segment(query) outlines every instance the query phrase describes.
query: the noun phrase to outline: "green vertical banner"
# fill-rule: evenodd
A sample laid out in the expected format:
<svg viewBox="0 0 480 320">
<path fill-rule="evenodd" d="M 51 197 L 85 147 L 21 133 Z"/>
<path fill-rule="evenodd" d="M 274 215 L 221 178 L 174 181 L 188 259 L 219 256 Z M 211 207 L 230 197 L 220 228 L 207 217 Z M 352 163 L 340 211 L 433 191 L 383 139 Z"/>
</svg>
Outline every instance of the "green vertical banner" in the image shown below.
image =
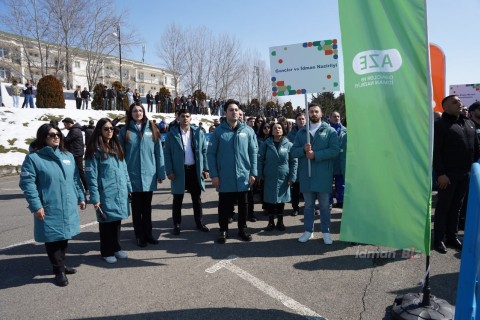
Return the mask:
<svg viewBox="0 0 480 320">
<path fill-rule="evenodd" d="M 357 242 L 402 249 L 415 249 L 428 254 L 430 250 L 431 178 L 433 119 L 429 64 L 429 58 L 425 0 L 339 0 L 339 8 L 345 76 L 345 95 L 348 125 L 348 138 L 345 195 L 340 240 Z"/>
</svg>

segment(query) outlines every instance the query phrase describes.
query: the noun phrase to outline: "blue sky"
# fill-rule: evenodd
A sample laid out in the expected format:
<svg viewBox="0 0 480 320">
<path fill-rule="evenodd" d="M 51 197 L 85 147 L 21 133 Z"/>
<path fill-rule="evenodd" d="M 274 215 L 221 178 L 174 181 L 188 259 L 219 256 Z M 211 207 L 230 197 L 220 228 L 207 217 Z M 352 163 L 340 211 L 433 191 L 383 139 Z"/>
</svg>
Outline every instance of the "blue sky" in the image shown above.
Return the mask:
<svg viewBox="0 0 480 320">
<path fill-rule="evenodd" d="M 152 0 L 117 0 L 118 10 L 128 10 L 129 20 L 135 28 L 146 44 L 145 63 L 159 65 L 160 61 L 155 51 L 156 46 L 159 41 L 163 28 L 170 23 L 175 22 L 185 27 L 205 26 L 216 34 L 225 33 L 236 36 L 243 48 L 259 51 L 268 64 L 268 47 L 298 43 L 306 41 L 336 38 L 341 40 L 337 0 L 301 0 L 297 1 L 275 0 L 246 0 L 242 1 L 208 0 L 197 1 L 191 0 L 160 1 Z M 447 67 L 446 84 L 480 83 L 480 44 L 478 33 L 480 29 L 480 0 L 427 0 L 429 41 L 440 46 L 446 55 Z M 130 56 L 136 60 L 142 60 L 141 45 L 131 52 Z"/>
<path fill-rule="evenodd" d="M 137 33 L 146 46 L 145 63 L 161 66 L 155 49 L 164 27 L 174 22 L 185 27 L 207 26 L 214 34 L 226 33 L 235 36 L 243 48 L 259 52 L 268 63 L 268 47 L 298 43 L 306 41 L 336 38 L 341 41 L 337 0 L 300 0 L 296 1 L 278 0 L 246 0 L 240 1 L 218 0 L 135 0 L 115 0 L 116 7 L 112 9 L 127 13 L 130 25 L 123 28 L 135 28 Z M 480 83 L 480 43 L 478 34 L 480 30 L 480 0 L 427 0 L 429 40 L 441 47 L 446 55 L 447 65 L 446 85 L 455 84 Z M 123 52 L 127 57 L 140 61 L 142 57 L 142 46 L 138 45 L 129 52 Z M 0 0 L 0 11 L 5 8 Z"/>
</svg>

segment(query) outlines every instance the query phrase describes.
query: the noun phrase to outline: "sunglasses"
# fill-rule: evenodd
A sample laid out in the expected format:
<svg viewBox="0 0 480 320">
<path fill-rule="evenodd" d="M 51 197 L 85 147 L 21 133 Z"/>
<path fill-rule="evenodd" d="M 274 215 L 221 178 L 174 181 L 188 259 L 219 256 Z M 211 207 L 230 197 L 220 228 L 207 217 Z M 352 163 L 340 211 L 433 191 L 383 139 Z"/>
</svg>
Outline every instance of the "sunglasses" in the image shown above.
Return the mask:
<svg viewBox="0 0 480 320">
<path fill-rule="evenodd" d="M 112 131 L 114 131 L 114 127 L 105 127 L 104 126 L 103 131 L 107 132 Z"/>
<path fill-rule="evenodd" d="M 265 130 L 266 129 L 270 129 L 270 127 L 269 126 L 265 126 L 264 129 Z"/>
<path fill-rule="evenodd" d="M 60 133 L 48 133 L 48 137 L 52 138 L 53 139 L 57 138 L 55 137 L 59 138 L 63 135 Z"/>
</svg>

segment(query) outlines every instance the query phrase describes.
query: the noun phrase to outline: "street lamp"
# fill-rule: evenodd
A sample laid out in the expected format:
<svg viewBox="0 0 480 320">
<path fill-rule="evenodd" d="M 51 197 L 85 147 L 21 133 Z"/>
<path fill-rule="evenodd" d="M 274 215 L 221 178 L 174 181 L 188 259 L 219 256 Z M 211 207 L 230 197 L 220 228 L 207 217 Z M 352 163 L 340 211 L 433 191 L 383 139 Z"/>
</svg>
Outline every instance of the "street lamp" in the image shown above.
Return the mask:
<svg viewBox="0 0 480 320">
<path fill-rule="evenodd" d="M 122 70 L 122 58 L 121 41 L 120 24 L 117 24 L 117 32 L 112 34 L 118 39 L 119 53 L 119 61 L 120 81 L 122 87 L 123 85 L 123 80 L 122 82 L 123 77 Z"/>
<path fill-rule="evenodd" d="M 260 96 L 259 79 L 259 75 L 260 77 L 259 72 L 260 70 L 259 66 L 254 66 L 254 71 L 257 75 L 257 98 L 260 104 Z"/>
</svg>

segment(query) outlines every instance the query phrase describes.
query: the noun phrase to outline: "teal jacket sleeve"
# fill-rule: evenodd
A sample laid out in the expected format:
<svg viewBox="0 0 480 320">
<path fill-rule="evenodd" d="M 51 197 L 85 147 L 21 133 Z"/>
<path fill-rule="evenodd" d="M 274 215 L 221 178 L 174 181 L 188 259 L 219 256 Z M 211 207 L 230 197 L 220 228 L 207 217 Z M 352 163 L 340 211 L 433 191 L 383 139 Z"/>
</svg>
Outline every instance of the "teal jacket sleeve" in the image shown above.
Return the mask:
<svg viewBox="0 0 480 320">
<path fill-rule="evenodd" d="M 252 129 L 250 134 L 249 137 L 250 140 L 248 148 L 250 164 L 250 175 L 256 177 L 257 177 L 258 173 L 257 170 L 258 150 L 258 144 L 254 133 Z"/>
<path fill-rule="evenodd" d="M 163 150 L 161 142 L 161 138 L 159 138 L 157 142 L 155 142 L 154 150 L 155 154 L 156 162 L 155 160 L 156 168 L 156 175 L 157 179 L 164 180 L 165 180 L 166 177 L 165 172 L 165 167 Z"/>
<path fill-rule="evenodd" d="M 36 173 L 34 165 L 31 156 L 27 155 L 22 165 L 19 186 L 23 191 L 27 201 L 29 205 L 28 207 L 32 213 L 33 213 L 44 206 L 41 201 L 36 183 Z"/>
<path fill-rule="evenodd" d="M 215 132 L 211 134 L 207 151 L 207 158 L 210 176 L 212 178 L 218 177 L 217 156 L 219 140 Z"/>
<path fill-rule="evenodd" d="M 99 181 L 98 168 L 99 167 L 98 162 L 99 161 L 94 154 L 93 158 L 86 160 L 85 165 L 85 174 L 88 186 L 90 191 L 90 203 L 94 204 L 100 202 L 100 197 L 98 181 Z"/>
</svg>

